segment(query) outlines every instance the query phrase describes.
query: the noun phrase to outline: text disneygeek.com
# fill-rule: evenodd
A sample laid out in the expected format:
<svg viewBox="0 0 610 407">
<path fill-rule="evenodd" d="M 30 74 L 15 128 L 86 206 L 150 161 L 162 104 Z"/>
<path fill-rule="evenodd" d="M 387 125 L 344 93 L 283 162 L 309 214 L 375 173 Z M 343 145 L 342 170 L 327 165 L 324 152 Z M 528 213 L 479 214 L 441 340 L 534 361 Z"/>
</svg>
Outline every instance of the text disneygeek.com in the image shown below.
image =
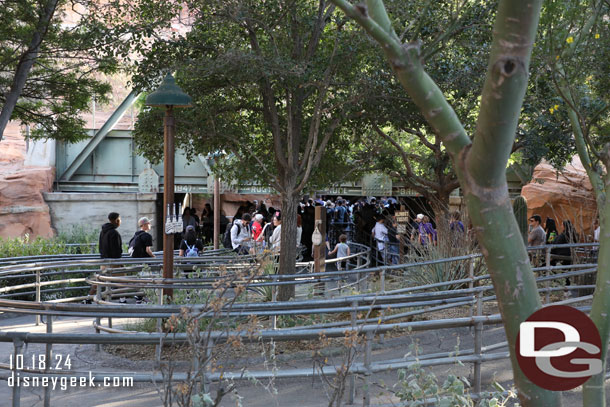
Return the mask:
<svg viewBox="0 0 610 407">
<path fill-rule="evenodd" d="M 30 387 L 49 387 L 53 390 L 59 389 L 64 390 L 77 387 L 133 387 L 133 377 L 107 376 L 98 377 L 94 376 L 92 372 L 88 372 L 88 376 L 45 376 L 41 375 L 33 376 L 27 376 L 13 372 L 8 378 L 8 386 L 25 388 Z"/>
<path fill-rule="evenodd" d="M 77 387 L 133 387 L 133 377 L 108 375 L 109 376 L 95 376 L 92 371 L 85 376 L 64 376 L 59 374 L 63 372 L 65 375 L 71 368 L 71 360 L 69 355 L 55 354 L 47 360 L 46 355 L 40 354 L 25 358 L 24 355 L 10 356 L 9 365 L 11 373 L 7 381 L 9 387 L 19 387 L 23 388 L 32 387 L 39 387 L 64 390 Z M 44 371 L 44 374 L 32 374 L 32 370 Z"/>
</svg>

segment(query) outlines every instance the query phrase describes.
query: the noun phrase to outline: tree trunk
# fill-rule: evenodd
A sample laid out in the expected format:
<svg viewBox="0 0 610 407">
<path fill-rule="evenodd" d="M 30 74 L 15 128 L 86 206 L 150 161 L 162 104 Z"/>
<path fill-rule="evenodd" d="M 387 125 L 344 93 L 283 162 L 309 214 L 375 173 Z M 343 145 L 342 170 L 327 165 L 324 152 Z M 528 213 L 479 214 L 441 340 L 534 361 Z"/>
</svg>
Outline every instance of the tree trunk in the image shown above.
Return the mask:
<svg viewBox="0 0 610 407">
<path fill-rule="evenodd" d="M 595 324 L 599 331 L 602 343 L 602 355 L 601 359 L 603 368 L 601 373 L 593 376 L 584 384 L 583 391 L 583 406 L 597 406 L 602 407 L 606 406 L 606 402 L 604 385 L 607 362 L 606 358 L 608 346 L 608 338 L 610 334 L 608 314 L 610 311 L 610 206 L 607 201 L 604 206 L 600 210 L 600 224 L 601 228 L 600 233 L 596 287 L 590 314 L 591 318 Z"/>
<path fill-rule="evenodd" d="M 0 115 L 0 139 L 1 141 L 5 129 L 11 117 L 18 100 L 24 87 L 29 73 L 36 59 L 37 59 L 41 44 L 48 30 L 49 25 L 57 6 L 58 0 L 49 0 L 43 10 L 27 50 L 23 53 L 18 63 L 10 90 L 5 97 L 5 102 Z"/>
<path fill-rule="evenodd" d="M 434 214 L 434 220 L 436 224 L 437 229 L 443 225 L 448 224 L 449 220 L 449 196 L 442 196 L 435 194 L 431 199 L 427 199 L 430 203 L 432 210 Z"/>
<path fill-rule="evenodd" d="M 279 274 L 289 275 L 295 273 L 296 256 L 297 248 L 296 236 L 297 230 L 296 220 L 297 216 L 297 211 L 299 204 L 299 195 L 290 190 L 289 193 L 281 195 L 282 201 L 281 247 L 279 265 Z M 281 285 L 278 291 L 278 300 L 282 301 L 286 301 L 295 296 L 295 285 Z"/>
<path fill-rule="evenodd" d="M 600 334 L 602 347 L 602 373 L 592 376 L 583 386 L 583 405 L 605 407 L 606 403 L 604 383 L 607 363 L 606 358 L 608 346 L 608 338 L 610 334 L 610 321 L 607 316 L 610 309 L 610 233 L 610 204 L 608 200 L 610 193 L 610 177 L 607 173 L 605 177 L 593 166 L 581 124 L 575 111 L 570 108 L 568 114 L 574 136 L 576 149 L 594 190 L 600 218 L 600 235 L 596 284 L 590 315 Z M 570 106 L 576 106 L 571 96 L 570 89 L 566 86 L 560 86 L 561 93 L 567 97 Z M 606 150 L 604 154 L 606 171 L 610 166 L 610 159 Z M 564 69 L 559 66 L 559 74 L 565 77 Z"/>
<path fill-rule="evenodd" d="M 511 206 L 506 178 L 506 165 L 511 152 L 523 99 L 526 90 L 530 57 L 538 23 L 541 0 L 521 0 L 507 1 L 501 0 L 493 29 L 493 40 L 486 79 L 482 94 L 481 106 L 472 147 L 464 149 L 454 157 L 468 210 L 492 280 L 508 343 L 515 384 L 519 391 L 519 397 L 524 407 L 561 407 L 561 393 L 548 391 L 533 384 L 524 374 L 517 361 L 516 339 L 521 323 L 541 306 L 534 274 Z"/>
<path fill-rule="evenodd" d="M 441 240 L 450 237 L 449 228 L 449 221 L 450 223 L 449 214 L 449 196 L 442 196 L 438 194 L 435 194 L 432 199 L 429 199 L 430 204 L 432 209 L 437 232 L 437 237 L 440 248 Z M 452 246 L 449 243 L 448 247 Z"/>
<path fill-rule="evenodd" d="M 474 141 L 469 138 L 462 124 L 437 85 L 423 69 L 419 44 L 415 42 L 404 45 L 393 29 L 382 0 L 366 0 L 366 8 L 361 4 L 354 6 L 346 0 L 331 0 L 355 19 L 379 42 L 399 81 L 419 108 L 426 119 L 441 137 L 446 148 L 451 156 L 466 199 L 467 207 L 492 278 L 508 341 L 515 381 L 523 407 L 557 407 L 561 405 L 561 394 L 542 389 L 528 380 L 517 363 L 515 344 L 520 324 L 541 306 L 536 284 L 527 253 L 510 204 L 506 179 L 506 165 L 511 152 L 527 82 L 530 58 L 542 4 L 542 0 L 500 0 L 493 30 L 493 40 Z"/>
</svg>

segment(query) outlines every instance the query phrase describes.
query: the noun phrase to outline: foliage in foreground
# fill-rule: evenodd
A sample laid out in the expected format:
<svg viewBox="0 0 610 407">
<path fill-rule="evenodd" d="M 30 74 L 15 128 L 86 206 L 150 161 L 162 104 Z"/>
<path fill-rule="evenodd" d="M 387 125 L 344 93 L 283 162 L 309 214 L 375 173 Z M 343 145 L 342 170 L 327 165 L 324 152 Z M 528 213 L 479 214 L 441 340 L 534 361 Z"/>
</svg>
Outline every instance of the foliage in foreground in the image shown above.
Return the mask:
<svg viewBox="0 0 610 407">
<path fill-rule="evenodd" d="M 62 254 L 97 253 L 97 248 L 98 232 L 94 230 L 89 230 L 80 226 L 76 226 L 69 230 L 61 231 L 57 237 L 47 239 L 40 237 L 33 239 L 27 234 L 23 237 L 11 238 L 0 238 L 0 258 Z M 78 244 L 80 246 L 66 246 L 66 245 Z"/>
</svg>

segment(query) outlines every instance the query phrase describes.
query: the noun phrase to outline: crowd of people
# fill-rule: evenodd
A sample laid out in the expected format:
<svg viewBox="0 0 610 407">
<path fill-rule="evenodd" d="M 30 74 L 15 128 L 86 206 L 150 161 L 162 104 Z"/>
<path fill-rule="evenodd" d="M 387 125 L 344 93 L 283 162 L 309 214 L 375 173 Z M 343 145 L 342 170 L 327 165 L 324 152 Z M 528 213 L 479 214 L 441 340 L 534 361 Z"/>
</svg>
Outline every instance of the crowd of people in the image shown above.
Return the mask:
<svg viewBox="0 0 610 407">
<path fill-rule="evenodd" d="M 325 200 L 310 198 L 302 200 L 297 208 L 296 219 L 296 243 L 304 261 L 311 260 L 313 256 L 312 235 L 315 229 L 315 207 L 323 207 L 326 214 L 326 223 L 327 227 L 326 240 L 327 256 L 343 257 L 349 247 L 348 242 L 355 242 L 371 246 L 377 252 L 384 252 L 384 263 L 388 258 L 394 263 L 398 261 L 399 243 L 401 239 L 407 244 L 407 250 L 412 247 L 421 252 L 428 247 L 438 243 L 438 233 L 428 215 L 418 213 L 400 232 L 395 215 L 401 209 L 396 198 L 360 198 L 350 201 L 339 197 Z M 231 222 L 227 221 L 226 226 L 221 224 L 221 231 L 224 231 L 223 245 L 240 254 L 256 253 L 268 249 L 277 254 L 281 249 L 282 212 L 261 202 L 256 201 L 243 203 L 235 213 Z M 460 241 L 467 230 L 460 219 L 459 212 L 453 212 L 447 230 Z"/>
<path fill-rule="evenodd" d="M 305 261 L 313 258 L 312 235 L 315 229 L 315 206 L 325 207 L 327 230 L 326 239 L 327 255 L 340 257 L 349 252 L 349 242 L 355 242 L 370 246 L 377 254 L 377 260 L 394 263 L 398 261 L 399 242 L 404 243 L 405 253 L 419 254 L 438 243 L 439 239 L 438 232 L 428 215 L 420 213 L 410 218 L 408 223 L 399 226 L 396 217 L 400 207 L 395 198 L 359 198 L 351 201 L 340 197 L 326 200 L 309 198 L 301 201 L 296 214 L 296 243 Z M 221 210 L 221 232 L 224 232 L 223 245 L 239 254 L 251 254 L 266 250 L 279 254 L 281 247 L 282 212 L 262 202 L 255 201 L 241 204 L 230 222 Z M 186 207 L 183 214 L 183 232 L 179 239 L 179 256 L 190 257 L 201 255 L 206 244 L 211 243 L 213 234 L 213 209 L 206 203 L 200 218 L 195 209 Z M 564 220 L 560 234 L 554 219 L 548 217 L 544 223 L 539 215 L 534 215 L 529 218 L 528 246 L 541 246 L 547 244 L 575 243 L 579 241 L 578 235 L 570 220 Z M 121 222 L 119 213 L 111 212 L 100 233 L 99 249 L 102 258 L 120 258 L 122 254 L 122 243 L 120 234 L 116 231 Z M 152 251 L 153 239 L 149 233 L 151 220 L 143 216 L 138 222 L 139 229 L 129 241 L 129 255 L 137 258 L 156 257 Z M 467 231 L 459 212 L 455 211 L 451 215 L 448 227 L 442 229 L 444 233 L 449 233 L 452 245 L 459 245 L 466 240 Z M 570 248 L 556 248 L 552 249 L 551 253 L 560 256 L 570 256 Z M 599 221 L 595 231 L 595 241 L 599 240 Z"/>
<path fill-rule="evenodd" d="M 528 219 L 529 225 L 528 242 L 528 246 L 533 247 L 537 247 L 550 244 L 555 245 L 562 245 L 566 244 L 577 243 L 582 240 L 570 220 L 563 220 L 561 234 L 559 231 L 555 219 L 547 217 L 543 224 L 541 215 L 535 214 Z M 571 264 L 572 249 L 569 247 L 553 247 L 550 254 L 554 255 L 551 261 L 551 266 L 560 261 L 564 264 Z M 599 242 L 600 230 L 599 220 L 596 220 L 594 231 L 594 242 Z"/>
<path fill-rule="evenodd" d="M 438 232 L 428 215 L 420 213 L 409 219 L 409 223 L 398 226 L 396 215 L 400 208 L 395 198 L 361 198 L 350 201 L 339 197 L 335 200 L 305 199 L 300 202 L 297 212 L 296 244 L 302 255 L 303 260 L 308 261 L 313 258 L 312 236 L 315 229 L 315 206 L 325 207 L 327 230 L 326 239 L 327 257 L 343 258 L 350 255 L 349 242 L 355 242 L 370 246 L 375 254 L 372 261 L 396 264 L 399 258 L 399 246 L 402 241 L 405 252 L 420 255 L 439 242 Z M 262 202 L 255 201 L 242 204 L 230 222 L 221 210 L 221 231 L 224 231 L 223 246 L 241 254 L 252 254 L 266 250 L 278 254 L 281 250 L 282 212 Z M 210 205 L 206 204 L 200 218 L 193 208 L 185 208 L 183 215 L 184 232 L 179 236 L 179 256 L 188 257 L 201 256 L 206 244 L 213 240 L 213 210 Z M 561 233 L 554 219 L 547 217 L 544 224 L 540 215 L 534 215 L 529 218 L 528 246 L 535 247 L 551 244 L 556 245 L 579 242 L 579 236 L 570 220 L 563 220 Z M 121 258 L 123 251 L 122 237 L 116 229 L 122 224 L 119 213 L 111 212 L 108 216 L 108 222 L 103 225 L 99 237 L 99 251 L 102 258 Z M 154 258 L 152 237 L 150 233 L 151 220 L 143 216 L 138 222 L 139 229 L 129 241 L 128 254 L 135 258 Z M 452 212 L 448 227 L 442 230 L 450 235 L 451 245 L 458 245 L 467 240 L 467 229 L 461 219 L 460 212 Z M 567 265 L 570 261 L 571 251 L 570 247 L 554 247 L 550 250 L 553 255 L 552 266 L 561 261 Z M 598 242 L 600 232 L 599 221 L 595 222 L 594 241 Z M 347 263 L 341 260 L 337 265 L 338 269 L 346 269 Z M 90 294 L 96 292 L 93 285 Z"/>
</svg>

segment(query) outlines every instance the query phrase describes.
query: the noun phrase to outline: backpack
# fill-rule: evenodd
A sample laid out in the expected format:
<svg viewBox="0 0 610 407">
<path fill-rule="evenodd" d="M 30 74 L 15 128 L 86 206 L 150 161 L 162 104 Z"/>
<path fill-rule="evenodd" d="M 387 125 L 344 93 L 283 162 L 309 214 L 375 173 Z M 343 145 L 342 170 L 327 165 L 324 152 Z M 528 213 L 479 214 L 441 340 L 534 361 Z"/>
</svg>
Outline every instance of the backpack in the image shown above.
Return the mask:
<svg viewBox="0 0 610 407">
<path fill-rule="evenodd" d="M 128 255 L 132 257 L 134 257 L 133 256 L 138 239 L 141 234 L 146 232 L 139 231 L 134 234 L 134 235 L 130 240 L 128 246 Z"/>
<path fill-rule="evenodd" d="M 196 246 L 196 242 L 193 246 L 189 246 L 188 243 L 187 244 L 185 240 L 186 247 L 187 245 L 187 249 L 185 252 L 185 257 L 198 257 L 199 255 L 198 250 Z"/>
<path fill-rule="evenodd" d="M 237 225 L 238 229 L 237 235 L 238 233 L 238 236 L 241 232 L 241 226 L 239 222 L 235 222 L 237 223 L 231 223 L 227 224 L 222 243 L 224 247 L 229 249 L 233 249 L 231 235 L 231 231 L 233 224 Z"/>
</svg>

